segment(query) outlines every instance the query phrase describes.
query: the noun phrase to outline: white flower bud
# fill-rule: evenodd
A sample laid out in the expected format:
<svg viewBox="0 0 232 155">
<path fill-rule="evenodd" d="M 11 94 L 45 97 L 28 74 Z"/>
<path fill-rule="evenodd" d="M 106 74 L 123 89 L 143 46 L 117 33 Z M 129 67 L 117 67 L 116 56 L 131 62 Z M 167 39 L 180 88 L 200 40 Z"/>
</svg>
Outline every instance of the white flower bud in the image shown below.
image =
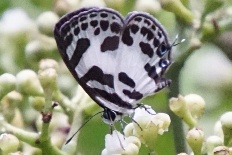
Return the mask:
<svg viewBox="0 0 232 155">
<path fill-rule="evenodd" d="M 5 95 L 11 91 L 13 91 L 15 89 L 16 85 L 16 79 L 14 75 L 7 73 L 5 73 L 1 75 L 0 78 L 0 98 L 1 98 Z"/>
<path fill-rule="evenodd" d="M 39 70 L 38 74 L 39 78 L 39 79 L 44 90 L 48 88 L 51 89 L 52 89 L 56 88 L 57 84 L 56 86 L 57 73 L 55 69 L 51 68 L 43 70 Z"/>
<path fill-rule="evenodd" d="M 112 135 L 108 134 L 105 137 L 105 148 L 102 152 L 102 155 L 113 155 L 111 154 L 118 155 L 122 154 L 131 155 L 137 155 L 139 152 L 139 148 L 140 150 L 141 143 L 137 137 L 132 136 L 128 137 L 124 137 L 121 133 L 117 131 L 113 131 Z"/>
<path fill-rule="evenodd" d="M 178 98 L 171 98 L 169 101 L 169 106 L 171 111 L 184 120 L 186 124 L 188 124 L 190 128 L 192 128 L 197 124 L 196 119 L 193 118 L 191 114 L 189 109 L 188 108 L 185 100 L 183 96 L 181 95 L 179 95 Z"/>
<path fill-rule="evenodd" d="M 223 114 L 220 119 L 222 126 L 227 128 L 232 129 L 232 118 L 231 120 L 232 116 L 232 112 L 227 112 Z"/>
<path fill-rule="evenodd" d="M 195 128 L 194 128 L 189 131 L 188 132 L 186 138 L 189 145 L 194 153 L 194 154 L 199 155 L 197 154 L 201 154 L 202 147 L 204 139 L 204 135 L 203 131 Z"/>
<path fill-rule="evenodd" d="M 33 62 L 38 62 L 41 58 L 42 55 L 44 57 L 53 55 L 52 51 L 53 53 L 56 49 L 57 51 L 57 46 L 55 42 L 54 38 L 43 35 L 39 35 L 36 39 L 29 42 L 27 44 L 25 48 L 26 58 L 30 60 L 33 64 Z"/>
<path fill-rule="evenodd" d="M 52 69 L 58 70 L 59 67 L 57 62 L 55 60 L 51 59 L 42 59 L 39 64 L 39 68 L 40 70 L 44 70 L 50 68 L 54 68 Z"/>
<path fill-rule="evenodd" d="M 187 95 L 184 97 L 187 107 L 190 111 L 192 116 L 197 119 L 199 119 L 201 117 L 205 110 L 205 103 L 204 99 L 200 96 L 196 94 L 191 94 Z"/>
<path fill-rule="evenodd" d="M 37 20 L 37 24 L 40 31 L 41 32 L 48 35 L 52 35 L 53 34 L 53 30 L 55 25 L 58 21 L 59 19 L 58 15 L 51 11 L 46 11 L 48 12 L 42 12 L 44 13 L 40 14 Z"/>
<path fill-rule="evenodd" d="M 222 129 L 222 125 L 220 121 L 217 121 L 214 126 L 214 134 L 223 139 L 224 139 L 224 134 Z"/>
<path fill-rule="evenodd" d="M 189 155 L 185 153 L 178 153 L 180 154 L 176 154 L 179 155 Z"/>
<path fill-rule="evenodd" d="M 19 146 L 19 141 L 14 135 L 10 134 L 9 134 L 4 133 L 0 135 L 0 148 L 4 154 L 6 154 L 17 151 L 17 150 Z"/>
<path fill-rule="evenodd" d="M 219 138 L 221 137 L 215 136 L 212 136 L 208 137 L 206 141 L 207 153 L 209 155 L 213 155 L 213 149 L 218 146 L 222 146 L 223 144 L 223 139 Z"/>
<path fill-rule="evenodd" d="M 232 112 L 230 111 L 231 112 L 227 112 L 222 115 L 220 119 L 221 125 L 222 125 L 222 129 L 224 134 L 224 145 L 231 145 L 230 142 L 231 144 L 232 136 L 232 131 L 231 133 L 232 127 L 232 118 L 231 120 L 232 116 Z"/>
<path fill-rule="evenodd" d="M 23 94 L 29 95 L 32 96 L 39 96 L 43 95 L 43 90 L 39 81 L 37 75 L 34 71 L 27 69 L 26 70 L 20 71 L 16 76 L 17 83 L 17 87 L 18 91 L 22 93 Z"/>
</svg>

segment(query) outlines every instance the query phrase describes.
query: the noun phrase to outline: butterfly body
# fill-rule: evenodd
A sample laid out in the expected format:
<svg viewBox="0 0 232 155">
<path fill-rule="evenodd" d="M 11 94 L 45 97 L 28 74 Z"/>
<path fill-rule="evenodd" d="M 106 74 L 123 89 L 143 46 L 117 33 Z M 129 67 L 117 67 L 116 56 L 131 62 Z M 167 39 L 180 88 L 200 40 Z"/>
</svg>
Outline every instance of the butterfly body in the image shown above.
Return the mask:
<svg viewBox="0 0 232 155">
<path fill-rule="evenodd" d="M 170 84 L 170 80 L 166 79 L 162 77 L 165 71 L 171 63 L 171 54 L 172 46 L 169 42 L 165 31 L 159 22 L 153 17 L 146 13 L 133 12 L 127 15 L 124 20 L 122 16 L 117 12 L 111 9 L 105 8 L 84 8 L 68 14 L 62 17 L 55 27 L 54 32 L 55 39 L 60 53 L 65 63 L 70 71 L 78 82 L 95 102 L 99 104 L 104 110 L 106 115 L 103 114 L 103 117 L 110 122 L 119 119 L 124 115 L 131 115 L 134 111 L 140 105 L 139 101 L 145 97 L 154 94 L 165 87 Z"/>
</svg>

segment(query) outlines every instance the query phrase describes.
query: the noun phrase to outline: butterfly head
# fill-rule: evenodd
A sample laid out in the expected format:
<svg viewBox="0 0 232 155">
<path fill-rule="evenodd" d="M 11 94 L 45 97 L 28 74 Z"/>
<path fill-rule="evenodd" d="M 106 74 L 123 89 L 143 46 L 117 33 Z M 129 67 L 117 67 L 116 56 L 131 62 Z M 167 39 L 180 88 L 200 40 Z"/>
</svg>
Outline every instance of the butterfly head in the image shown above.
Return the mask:
<svg viewBox="0 0 232 155">
<path fill-rule="evenodd" d="M 111 110 L 107 108 L 105 108 L 102 114 L 102 119 L 106 124 L 113 125 L 115 121 L 116 123 L 117 121 L 122 119 L 122 114 L 115 111 Z"/>
</svg>

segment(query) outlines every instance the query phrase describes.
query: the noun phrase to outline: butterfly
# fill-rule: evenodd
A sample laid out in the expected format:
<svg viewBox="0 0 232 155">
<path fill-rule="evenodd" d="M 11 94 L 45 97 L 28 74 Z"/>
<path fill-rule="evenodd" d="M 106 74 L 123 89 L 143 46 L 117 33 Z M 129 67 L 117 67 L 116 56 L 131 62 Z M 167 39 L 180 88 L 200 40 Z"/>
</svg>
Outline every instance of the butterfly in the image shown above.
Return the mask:
<svg viewBox="0 0 232 155">
<path fill-rule="evenodd" d="M 172 63 L 171 57 L 172 47 L 168 39 L 167 34 L 163 27 L 154 17 L 147 13 L 143 12 L 131 12 L 124 19 L 119 12 L 109 8 L 103 8 L 92 7 L 88 8 L 83 8 L 63 16 L 54 27 L 54 35 L 58 49 L 63 60 L 74 77 L 92 99 L 100 106 L 104 109 L 102 116 L 104 122 L 111 124 L 116 121 L 121 120 L 123 116 L 129 116 L 133 114 L 135 109 L 141 106 L 140 100 L 156 93 L 170 84 L 171 80 L 162 77 L 166 70 Z"/>
</svg>

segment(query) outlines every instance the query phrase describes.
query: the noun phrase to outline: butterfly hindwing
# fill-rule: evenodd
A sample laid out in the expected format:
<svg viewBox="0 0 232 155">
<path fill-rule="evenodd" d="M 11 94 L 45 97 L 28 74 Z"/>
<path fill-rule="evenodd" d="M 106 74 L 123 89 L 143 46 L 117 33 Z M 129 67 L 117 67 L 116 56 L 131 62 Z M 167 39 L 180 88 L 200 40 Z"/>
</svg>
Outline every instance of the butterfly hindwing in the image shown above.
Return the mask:
<svg viewBox="0 0 232 155">
<path fill-rule="evenodd" d="M 118 64 L 114 75 L 115 79 L 115 91 L 128 102 L 131 104 L 137 104 L 137 101 L 149 95 L 151 95 L 158 91 L 167 85 L 170 82 L 161 77 L 163 73 L 170 64 L 171 62 L 170 54 L 171 50 L 171 46 L 168 41 L 166 33 L 162 28 L 158 21 L 155 20 L 151 15 L 143 13 L 130 13 L 126 18 L 125 26 L 121 36 L 121 42 L 118 53 L 116 62 L 118 62 Z M 165 65 L 163 61 L 167 63 Z"/>
</svg>

